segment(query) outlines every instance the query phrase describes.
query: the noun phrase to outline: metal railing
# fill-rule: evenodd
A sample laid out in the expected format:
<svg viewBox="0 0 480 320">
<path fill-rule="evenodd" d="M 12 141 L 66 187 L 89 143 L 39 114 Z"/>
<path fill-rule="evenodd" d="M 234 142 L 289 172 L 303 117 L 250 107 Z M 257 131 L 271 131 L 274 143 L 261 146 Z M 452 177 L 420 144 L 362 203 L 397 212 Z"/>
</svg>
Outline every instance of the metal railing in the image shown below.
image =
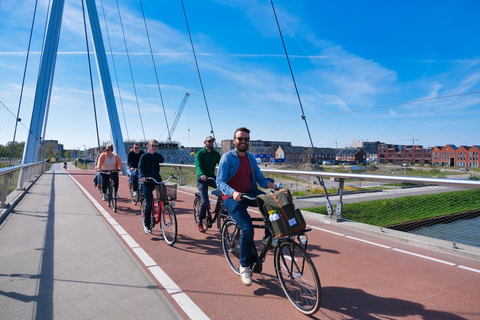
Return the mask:
<svg viewBox="0 0 480 320">
<path fill-rule="evenodd" d="M 312 171 L 285 170 L 261 168 L 265 176 L 274 176 L 277 182 L 281 182 L 295 194 L 314 189 L 316 195 L 304 196 L 297 196 L 294 202 L 297 207 L 321 214 L 336 221 L 354 221 L 373 226 L 378 226 L 378 230 L 387 228 L 443 240 L 480 247 L 480 180 L 402 176 Z M 195 165 L 162 164 L 161 174 L 175 173 L 180 178 L 181 183 L 196 187 Z M 290 182 L 282 181 L 290 178 Z"/>
<path fill-rule="evenodd" d="M 50 167 L 49 163 L 43 161 L 35 163 L 19 165 L 10 167 L 0 168 L 0 208 L 1 212 L 0 217 L 0 223 L 8 213 L 20 200 L 23 195 L 42 173 L 46 171 Z"/>
</svg>

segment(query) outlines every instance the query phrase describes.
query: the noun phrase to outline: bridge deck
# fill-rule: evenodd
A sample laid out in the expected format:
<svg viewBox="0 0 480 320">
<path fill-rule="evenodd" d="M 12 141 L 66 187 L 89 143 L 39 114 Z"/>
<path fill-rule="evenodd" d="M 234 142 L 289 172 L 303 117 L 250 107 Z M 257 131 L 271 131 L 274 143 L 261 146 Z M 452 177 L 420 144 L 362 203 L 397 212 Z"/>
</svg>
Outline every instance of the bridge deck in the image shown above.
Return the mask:
<svg viewBox="0 0 480 320">
<path fill-rule="evenodd" d="M 252 287 L 245 287 L 229 268 L 223 255 L 217 231 L 213 229 L 204 234 L 197 233 L 191 210 L 195 189 L 180 187 L 175 209 L 178 217 L 179 237 L 174 247 L 169 247 L 164 243 L 158 225 L 151 236 L 144 235 L 141 225 L 138 206 L 134 206 L 128 201 L 127 177 L 120 177 L 120 197 L 118 213 L 113 213 L 100 198 L 93 185 L 93 172 L 68 171 L 69 175 L 55 164 L 50 171 L 41 177 L 11 215 L 0 227 L 0 319 L 60 318 L 75 319 L 112 318 L 167 319 L 184 318 L 239 319 L 243 318 L 290 319 L 302 317 L 284 296 L 274 273 L 272 255 L 267 256 L 262 275 L 254 274 Z M 313 230 L 309 234 L 309 252 L 318 270 L 323 288 L 323 306 L 313 318 L 326 319 L 480 319 L 480 260 L 435 251 L 348 228 L 328 224 L 306 217 Z M 260 242 L 261 234 L 257 231 L 256 238 Z"/>
</svg>

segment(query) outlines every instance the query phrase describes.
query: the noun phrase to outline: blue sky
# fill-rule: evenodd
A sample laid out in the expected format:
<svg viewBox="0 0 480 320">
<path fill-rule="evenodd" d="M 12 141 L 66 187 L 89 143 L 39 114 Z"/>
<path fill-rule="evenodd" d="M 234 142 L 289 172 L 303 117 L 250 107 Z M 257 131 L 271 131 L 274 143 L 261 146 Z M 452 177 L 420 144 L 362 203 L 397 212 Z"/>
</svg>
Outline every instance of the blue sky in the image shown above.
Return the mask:
<svg viewBox="0 0 480 320">
<path fill-rule="evenodd" d="M 353 140 L 380 141 L 396 144 L 420 144 L 427 147 L 448 144 L 465 145 L 480 144 L 480 23 L 480 1 L 366 1 L 276 0 L 274 3 L 302 103 L 315 147 L 341 147 L 351 145 Z M 249 0 L 184 0 L 186 10 L 214 130 L 218 140 L 231 138 L 235 128 L 245 126 L 251 129 L 251 139 L 290 141 L 295 145 L 310 146 L 309 140 L 270 2 Z M 115 0 L 96 0 L 125 140 L 144 139 L 138 112 L 142 117 L 146 139 L 166 139 L 165 121 L 139 1 L 118 1 L 125 34 L 124 39 Z M 172 138 L 187 147 L 200 145 L 210 129 L 207 113 L 180 1 L 142 0 L 165 108 L 170 127 L 186 91 L 191 94 Z M 95 147 L 97 142 L 80 1 L 66 0 L 50 108 L 45 138 L 57 140 L 68 148 Z M 13 114 L 17 112 L 35 1 L 1 0 L 0 6 L 0 100 Z M 20 125 L 17 140 L 25 140 L 30 120 L 48 1 L 40 0 L 38 8 L 20 113 L 24 127 Z M 109 141 L 110 135 L 96 65 L 92 64 L 100 140 Z M 0 104 L 0 144 L 12 140 L 14 116 Z M 125 43 L 128 49 L 135 86 L 132 81 Z"/>
</svg>

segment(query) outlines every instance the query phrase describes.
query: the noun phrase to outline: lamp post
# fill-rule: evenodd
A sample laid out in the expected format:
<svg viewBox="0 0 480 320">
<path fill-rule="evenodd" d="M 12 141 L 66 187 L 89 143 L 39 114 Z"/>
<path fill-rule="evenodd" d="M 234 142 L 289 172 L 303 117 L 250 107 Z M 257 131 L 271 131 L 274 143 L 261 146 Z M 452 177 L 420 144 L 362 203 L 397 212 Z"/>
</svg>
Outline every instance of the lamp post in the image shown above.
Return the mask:
<svg viewBox="0 0 480 320">
<path fill-rule="evenodd" d="M 395 198 L 395 181 L 393 181 L 392 184 L 393 194 L 393 198 Z M 395 176 L 395 172 L 393 171 L 390 172 Z"/>
<path fill-rule="evenodd" d="M 86 147 L 87 146 L 83 145 L 84 149 L 83 157 L 84 159 L 84 164 L 86 170 Z"/>
</svg>

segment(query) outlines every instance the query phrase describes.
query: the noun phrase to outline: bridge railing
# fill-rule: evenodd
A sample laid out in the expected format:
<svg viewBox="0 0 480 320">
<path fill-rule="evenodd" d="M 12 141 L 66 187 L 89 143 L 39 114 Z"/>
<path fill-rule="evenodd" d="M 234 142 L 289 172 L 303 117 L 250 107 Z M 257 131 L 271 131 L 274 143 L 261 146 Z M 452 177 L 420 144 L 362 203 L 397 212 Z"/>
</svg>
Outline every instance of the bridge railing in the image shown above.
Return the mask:
<svg viewBox="0 0 480 320">
<path fill-rule="evenodd" d="M 333 221 L 354 221 L 378 227 L 378 230 L 392 229 L 449 241 L 454 245 L 460 243 L 480 248 L 480 181 L 468 179 L 434 178 L 404 176 L 308 171 L 285 170 L 262 168 L 265 177 L 273 177 L 276 182 L 282 182 L 285 187 L 290 189 L 295 197 L 294 201 L 297 207 L 321 214 Z M 196 174 L 194 165 L 162 164 L 161 173 L 163 177 L 172 173 L 180 177 L 180 184 L 196 187 Z"/>
<path fill-rule="evenodd" d="M 49 168 L 49 163 L 43 161 L 35 163 L 2 168 L 0 170 L 0 209 L 2 213 L 0 216 L 0 222 L 2 221 L 5 211 L 15 206 L 22 196 L 41 174 Z"/>
</svg>

